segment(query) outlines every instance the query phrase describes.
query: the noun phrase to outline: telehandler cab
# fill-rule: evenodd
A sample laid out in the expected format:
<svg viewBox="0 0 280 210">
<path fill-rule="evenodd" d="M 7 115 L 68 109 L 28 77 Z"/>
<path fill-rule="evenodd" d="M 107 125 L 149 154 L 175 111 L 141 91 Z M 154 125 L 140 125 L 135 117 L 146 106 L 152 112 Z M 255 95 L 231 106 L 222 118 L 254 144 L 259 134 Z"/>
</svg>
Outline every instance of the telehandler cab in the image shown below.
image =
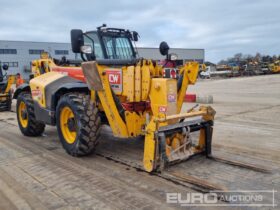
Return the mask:
<svg viewBox="0 0 280 210">
<path fill-rule="evenodd" d="M 169 53 L 168 43 L 162 42 L 159 49 L 162 55 L 166 56 L 165 63 L 158 65 L 156 61 L 142 58 L 138 58 L 136 50 L 133 46 L 133 42 L 138 40 L 138 33 L 122 29 L 108 28 L 104 24 L 96 30 L 84 33 L 76 29 L 71 31 L 72 52 L 81 54 L 82 61 L 64 59 L 60 61 L 50 58 L 46 55 L 32 62 L 32 70 L 34 78 L 30 80 L 29 85 L 25 84 L 19 87 L 13 96 L 17 99 L 17 117 L 20 130 L 25 136 L 38 136 L 43 133 L 46 124 L 56 126 L 60 140 L 65 150 L 72 156 L 81 156 L 90 154 L 95 148 L 100 139 L 100 126 L 107 123 L 111 128 L 114 136 L 124 138 L 140 136 L 145 136 L 144 148 L 143 167 L 148 172 L 160 170 L 170 164 L 185 160 L 198 153 L 203 153 L 207 156 L 211 155 L 211 141 L 213 129 L 213 123 L 215 112 L 211 107 L 201 106 L 198 110 L 192 109 L 187 112 L 180 113 L 188 85 L 195 84 L 200 65 L 196 62 L 189 62 L 179 67 L 175 65 L 176 56 Z M 199 131 L 198 141 L 192 141 L 191 132 Z"/>
</svg>

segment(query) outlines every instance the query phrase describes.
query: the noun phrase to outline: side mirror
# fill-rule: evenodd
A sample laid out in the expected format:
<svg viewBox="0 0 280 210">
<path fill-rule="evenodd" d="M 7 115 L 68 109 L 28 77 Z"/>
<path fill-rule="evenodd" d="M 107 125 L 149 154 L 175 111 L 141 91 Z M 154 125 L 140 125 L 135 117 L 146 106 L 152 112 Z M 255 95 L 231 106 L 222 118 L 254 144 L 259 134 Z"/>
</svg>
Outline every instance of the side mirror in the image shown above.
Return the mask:
<svg viewBox="0 0 280 210">
<path fill-rule="evenodd" d="M 135 31 L 133 31 L 132 34 L 133 41 L 138 41 L 139 34 Z"/>
<path fill-rule="evenodd" d="M 5 63 L 2 67 L 3 70 L 7 71 L 9 68 L 10 67 L 6 64 Z"/>
<path fill-rule="evenodd" d="M 168 55 L 169 47 L 167 43 L 165 42 L 161 42 L 159 48 L 159 52 L 160 50 L 161 55 L 165 56 Z"/>
<path fill-rule="evenodd" d="M 71 32 L 71 41 L 72 49 L 73 53 L 80 53 L 81 51 L 81 46 L 85 45 L 84 44 L 84 41 L 83 34 L 82 30 L 78 29 L 72 29 Z"/>
</svg>

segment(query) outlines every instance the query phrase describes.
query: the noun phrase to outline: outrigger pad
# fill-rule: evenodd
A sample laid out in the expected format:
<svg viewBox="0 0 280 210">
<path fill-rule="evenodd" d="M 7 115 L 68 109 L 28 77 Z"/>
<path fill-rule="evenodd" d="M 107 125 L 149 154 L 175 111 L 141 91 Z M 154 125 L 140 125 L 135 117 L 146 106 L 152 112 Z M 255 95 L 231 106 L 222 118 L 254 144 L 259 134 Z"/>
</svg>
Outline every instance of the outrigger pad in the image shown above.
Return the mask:
<svg viewBox="0 0 280 210">
<path fill-rule="evenodd" d="M 102 83 L 98 70 L 96 61 L 92 61 L 88 62 L 83 62 L 82 65 L 83 74 L 84 74 L 87 84 L 88 85 L 90 90 L 99 91 L 103 90 L 103 86 Z"/>
</svg>

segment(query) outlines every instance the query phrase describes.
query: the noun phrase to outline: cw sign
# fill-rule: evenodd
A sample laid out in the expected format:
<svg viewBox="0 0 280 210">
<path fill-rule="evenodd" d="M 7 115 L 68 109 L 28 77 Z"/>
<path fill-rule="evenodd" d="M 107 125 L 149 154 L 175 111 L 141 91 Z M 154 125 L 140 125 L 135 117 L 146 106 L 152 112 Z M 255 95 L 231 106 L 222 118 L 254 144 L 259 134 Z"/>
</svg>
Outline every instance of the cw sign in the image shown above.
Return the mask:
<svg viewBox="0 0 280 210">
<path fill-rule="evenodd" d="M 108 79 L 111 86 L 114 91 L 118 92 L 122 92 L 122 70 L 120 69 L 107 69 L 106 72 L 107 76 L 108 74 Z"/>
</svg>

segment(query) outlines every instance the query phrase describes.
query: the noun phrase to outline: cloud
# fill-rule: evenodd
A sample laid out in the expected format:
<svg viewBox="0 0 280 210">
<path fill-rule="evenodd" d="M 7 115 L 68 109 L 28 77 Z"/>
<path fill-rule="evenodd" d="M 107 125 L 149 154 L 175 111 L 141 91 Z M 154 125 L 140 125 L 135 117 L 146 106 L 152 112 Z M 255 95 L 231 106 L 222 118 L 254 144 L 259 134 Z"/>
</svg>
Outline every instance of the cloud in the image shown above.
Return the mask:
<svg viewBox="0 0 280 210">
<path fill-rule="evenodd" d="M 9 0 L 11 1 L 0 0 L 1 9 L 0 18 L 0 40 L 18 40 L 41 41 L 70 42 L 70 38 L 69 33 L 72 28 L 80 28 L 84 30 L 91 30 L 105 22 L 109 26 L 126 28 L 138 31 L 141 37 L 138 46 L 157 47 L 162 40 L 167 41 L 171 47 L 192 48 L 205 48 L 206 59 L 215 62 L 239 52 L 246 54 L 259 52 L 265 54 L 279 54 L 280 40 L 278 37 L 280 32 L 280 15 L 279 11 L 280 5 L 280 1 L 273 0 L 269 1 L 261 0 L 248 1 L 238 0 L 225 1 L 221 0 L 216 0 L 200 1 L 190 0 L 186 1 L 182 0 L 156 0 L 152 1 L 144 0 L 139 1 L 123 0 L 116 1 L 110 0 L 96 1 L 98 0 L 51 0 L 45 1 L 39 0 L 35 1 L 31 0 Z"/>
</svg>

